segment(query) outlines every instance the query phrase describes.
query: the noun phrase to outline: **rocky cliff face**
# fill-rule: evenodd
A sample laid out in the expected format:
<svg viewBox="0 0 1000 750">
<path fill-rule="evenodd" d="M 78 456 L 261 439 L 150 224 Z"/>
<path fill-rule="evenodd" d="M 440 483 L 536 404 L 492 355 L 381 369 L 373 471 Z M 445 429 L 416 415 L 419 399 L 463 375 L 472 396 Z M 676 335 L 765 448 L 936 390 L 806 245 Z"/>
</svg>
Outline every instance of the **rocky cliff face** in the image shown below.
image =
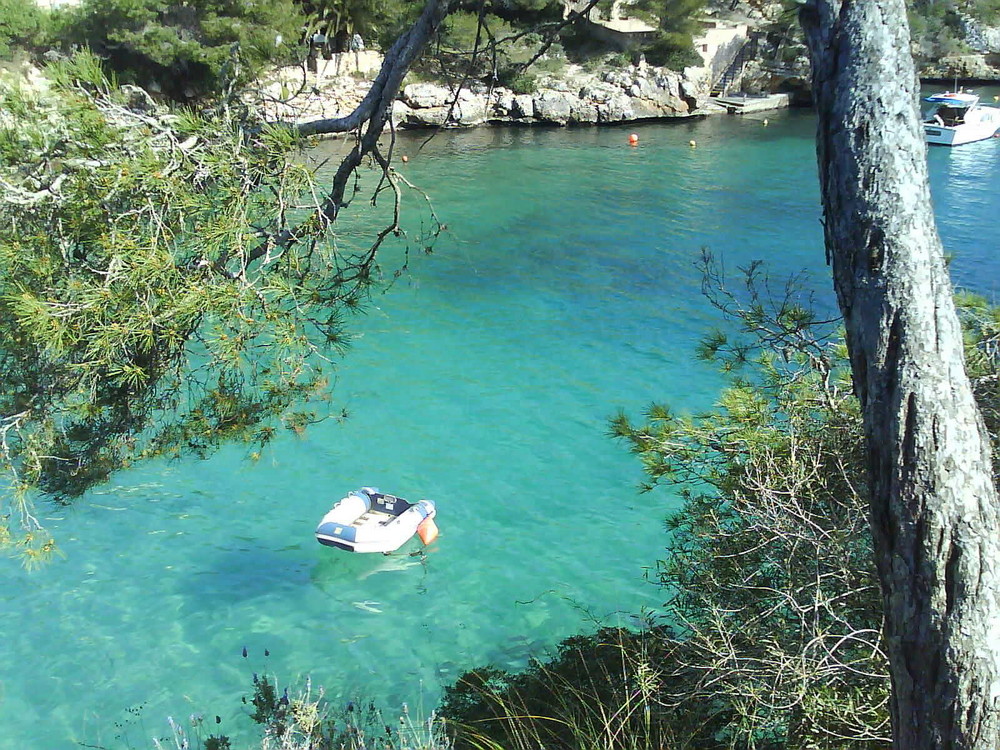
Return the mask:
<svg viewBox="0 0 1000 750">
<path fill-rule="evenodd" d="M 970 49 L 969 54 L 943 56 L 939 59 L 917 61 L 919 75 L 924 79 L 961 80 L 1000 80 L 1000 28 L 985 26 L 969 16 L 961 15 L 960 20 L 963 39 Z"/>
<path fill-rule="evenodd" d="M 971 54 L 944 57 L 936 61 L 925 62 L 918 67 L 920 79 L 950 81 L 956 79 L 960 81 L 1000 81 L 1000 54 Z"/>
<path fill-rule="evenodd" d="M 967 16 L 961 16 L 961 22 L 965 40 L 976 54 L 1000 56 L 1000 28 L 986 26 Z"/>
</svg>

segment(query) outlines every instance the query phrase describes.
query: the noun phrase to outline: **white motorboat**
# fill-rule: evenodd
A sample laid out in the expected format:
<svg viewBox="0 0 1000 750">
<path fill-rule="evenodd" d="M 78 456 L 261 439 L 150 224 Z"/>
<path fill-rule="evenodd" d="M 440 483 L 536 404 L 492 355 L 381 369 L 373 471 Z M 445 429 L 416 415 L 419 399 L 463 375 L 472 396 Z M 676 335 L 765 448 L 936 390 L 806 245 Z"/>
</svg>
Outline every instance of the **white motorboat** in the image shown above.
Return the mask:
<svg viewBox="0 0 1000 750">
<path fill-rule="evenodd" d="M 993 137 L 1000 128 L 1000 108 L 981 104 L 980 97 L 972 92 L 961 90 L 957 92 L 946 92 L 927 97 L 923 100 L 929 105 L 922 116 L 927 143 L 955 146 Z"/>
<path fill-rule="evenodd" d="M 339 501 L 324 515 L 315 532 L 317 540 L 322 544 L 356 552 L 379 552 L 388 553 L 394 551 L 415 535 L 419 535 L 424 544 L 430 544 L 439 534 L 433 519 L 437 512 L 434 502 L 426 499 L 411 503 L 401 498 L 379 492 L 377 488 L 364 487 L 359 490 L 353 491 Z"/>
</svg>

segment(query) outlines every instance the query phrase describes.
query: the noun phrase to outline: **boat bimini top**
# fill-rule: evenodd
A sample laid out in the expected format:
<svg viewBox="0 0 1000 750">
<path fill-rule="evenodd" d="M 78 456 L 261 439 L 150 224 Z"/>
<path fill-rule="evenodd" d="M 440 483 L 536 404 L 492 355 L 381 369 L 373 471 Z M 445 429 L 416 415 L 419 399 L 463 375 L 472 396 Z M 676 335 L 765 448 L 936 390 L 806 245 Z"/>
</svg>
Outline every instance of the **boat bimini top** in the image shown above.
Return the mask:
<svg viewBox="0 0 1000 750">
<path fill-rule="evenodd" d="M 980 101 L 980 97 L 974 94 L 967 92 L 945 92 L 945 93 L 929 96 L 924 99 L 925 102 L 962 108 L 966 108 L 976 104 Z"/>
</svg>

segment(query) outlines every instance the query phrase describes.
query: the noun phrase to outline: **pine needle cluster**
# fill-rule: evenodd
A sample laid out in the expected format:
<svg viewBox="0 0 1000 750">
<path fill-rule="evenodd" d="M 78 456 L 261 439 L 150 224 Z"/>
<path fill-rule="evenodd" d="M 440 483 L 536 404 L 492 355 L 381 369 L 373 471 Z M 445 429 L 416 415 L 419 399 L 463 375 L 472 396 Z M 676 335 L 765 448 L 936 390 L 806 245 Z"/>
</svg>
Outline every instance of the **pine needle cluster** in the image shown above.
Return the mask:
<svg viewBox="0 0 1000 750">
<path fill-rule="evenodd" d="M 378 273 L 371 243 L 335 235 L 313 169 L 301 155 L 307 142 L 292 129 L 259 121 L 248 107 L 227 101 L 203 112 L 161 107 L 141 89 L 108 81 L 94 56 L 85 53 L 47 70 L 47 86 L 28 87 L 12 81 L 0 82 L 0 469 L 8 481 L 0 541 L 17 544 L 29 563 L 54 549 L 32 511 L 32 497 L 40 492 L 67 502 L 138 459 L 187 455 L 206 456 L 226 441 L 243 442 L 255 457 L 283 427 L 297 431 L 334 411 L 324 401 L 334 365 L 348 344 L 344 320 L 359 309 Z"/>
</svg>

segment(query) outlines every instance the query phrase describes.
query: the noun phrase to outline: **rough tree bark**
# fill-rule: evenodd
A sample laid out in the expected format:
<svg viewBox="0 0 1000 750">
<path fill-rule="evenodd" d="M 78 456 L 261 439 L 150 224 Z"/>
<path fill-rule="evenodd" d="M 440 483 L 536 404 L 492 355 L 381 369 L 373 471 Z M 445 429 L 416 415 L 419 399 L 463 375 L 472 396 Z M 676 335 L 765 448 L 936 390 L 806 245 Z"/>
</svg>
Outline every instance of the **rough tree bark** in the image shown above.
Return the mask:
<svg viewBox="0 0 1000 750">
<path fill-rule="evenodd" d="M 817 146 L 827 255 L 846 328 L 856 393 L 862 402 L 872 485 L 871 523 L 885 607 L 884 637 L 891 664 L 893 745 L 902 750 L 933 748 L 1000 749 L 1000 509 L 992 475 L 990 445 L 964 370 L 961 333 L 932 211 L 926 173 L 926 148 L 917 109 L 918 94 L 903 0 L 807 0 L 799 10 L 812 59 L 813 92 L 819 115 Z"/>
</svg>

